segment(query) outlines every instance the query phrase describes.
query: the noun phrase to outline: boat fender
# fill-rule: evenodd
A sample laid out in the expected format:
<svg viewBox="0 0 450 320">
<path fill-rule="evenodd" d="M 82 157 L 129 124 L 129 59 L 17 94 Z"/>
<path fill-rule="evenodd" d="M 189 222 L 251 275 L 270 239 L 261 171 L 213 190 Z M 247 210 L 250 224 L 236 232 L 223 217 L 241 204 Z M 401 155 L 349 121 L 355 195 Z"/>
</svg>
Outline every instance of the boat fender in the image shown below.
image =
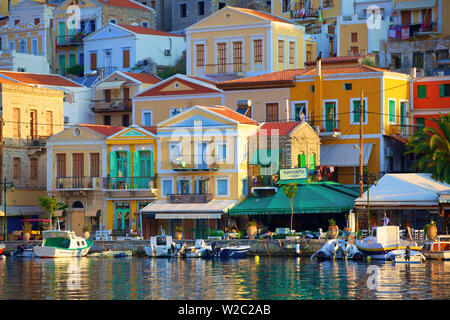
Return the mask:
<svg viewBox="0 0 450 320">
<path fill-rule="evenodd" d="M 352 244 L 354 244 L 354 238 L 352 234 L 350 232 L 350 235 L 348 237 L 348 242 Z"/>
</svg>

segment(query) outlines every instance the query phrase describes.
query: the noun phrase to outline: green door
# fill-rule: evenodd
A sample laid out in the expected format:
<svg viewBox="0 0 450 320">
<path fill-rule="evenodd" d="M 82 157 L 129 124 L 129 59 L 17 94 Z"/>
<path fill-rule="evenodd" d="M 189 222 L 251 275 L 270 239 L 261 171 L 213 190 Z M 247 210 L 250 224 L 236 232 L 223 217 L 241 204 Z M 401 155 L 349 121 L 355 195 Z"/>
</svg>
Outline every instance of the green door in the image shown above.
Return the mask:
<svg viewBox="0 0 450 320">
<path fill-rule="evenodd" d="M 115 230 L 129 230 L 130 228 L 130 212 L 129 203 L 125 202 L 120 202 L 115 204 L 114 218 L 113 225 Z"/>
<path fill-rule="evenodd" d="M 130 170 L 130 152 L 126 151 L 118 151 L 117 153 L 116 151 L 117 167 L 117 183 L 119 187 L 117 188 L 122 189 L 128 189 L 130 188 L 129 184 Z"/>
<path fill-rule="evenodd" d="M 406 125 L 406 102 L 401 102 L 400 105 L 400 116 L 401 114 L 400 120 L 400 124 L 402 127 Z"/>
<path fill-rule="evenodd" d="M 325 111 L 326 121 L 325 126 L 326 132 L 333 132 L 333 131 L 335 127 L 336 114 L 335 113 L 335 103 L 333 102 L 327 102 L 325 105 Z"/>
<path fill-rule="evenodd" d="M 66 69 L 66 59 L 65 55 L 59 55 L 58 60 L 58 68 L 59 74 L 64 74 Z"/>
<path fill-rule="evenodd" d="M 395 104 L 396 102 L 394 100 L 390 100 L 389 103 L 389 116 L 388 114 L 389 119 L 389 123 L 395 123 Z"/>
<path fill-rule="evenodd" d="M 75 54 L 70 54 L 69 57 L 69 68 L 73 68 L 71 67 L 75 66 L 76 62 L 76 58 Z"/>
<path fill-rule="evenodd" d="M 63 44 L 66 42 L 65 35 L 66 37 L 66 29 L 65 22 L 59 22 L 58 27 L 58 43 Z"/>
<path fill-rule="evenodd" d="M 135 189 L 149 189 L 150 185 L 150 181 L 154 175 L 154 166 L 153 151 L 136 151 L 135 153 L 134 166 L 135 164 L 134 173 Z"/>
</svg>

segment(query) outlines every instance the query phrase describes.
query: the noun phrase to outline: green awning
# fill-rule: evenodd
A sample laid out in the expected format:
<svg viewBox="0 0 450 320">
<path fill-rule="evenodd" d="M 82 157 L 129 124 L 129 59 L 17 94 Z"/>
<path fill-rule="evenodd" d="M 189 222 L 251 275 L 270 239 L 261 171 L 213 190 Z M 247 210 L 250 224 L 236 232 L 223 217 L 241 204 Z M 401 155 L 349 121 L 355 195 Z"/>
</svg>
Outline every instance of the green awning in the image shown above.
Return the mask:
<svg viewBox="0 0 450 320">
<path fill-rule="evenodd" d="M 298 186 L 298 191 L 294 199 L 294 214 L 334 213 L 345 213 L 351 210 L 355 199 L 360 195 L 353 190 L 337 183 L 319 182 L 313 183 L 303 183 Z M 229 210 L 229 215 L 245 215 L 268 214 L 291 214 L 290 201 L 285 194 L 281 187 L 275 195 L 267 197 L 252 197 L 245 200 L 240 204 Z"/>
<path fill-rule="evenodd" d="M 272 156 L 272 149 L 257 149 L 253 154 L 249 162 L 250 165 L 256 165 L 269 166 L 271 165 L 270 161 Z M 278 166 L 280 156 L 278 154 L 278 158 L 276 160 Z M 278 151 L 280 152 L 279 148 Z"/>
<path fill-rule="evenodd" d="M 291 183 L 297 183 L 297 185 L 304 183 L 308 180 L 306 179 L 287 179 L 285 180 L 280 180 L 275 183 L 278 185 L 283 185 Z"/>
</svg>

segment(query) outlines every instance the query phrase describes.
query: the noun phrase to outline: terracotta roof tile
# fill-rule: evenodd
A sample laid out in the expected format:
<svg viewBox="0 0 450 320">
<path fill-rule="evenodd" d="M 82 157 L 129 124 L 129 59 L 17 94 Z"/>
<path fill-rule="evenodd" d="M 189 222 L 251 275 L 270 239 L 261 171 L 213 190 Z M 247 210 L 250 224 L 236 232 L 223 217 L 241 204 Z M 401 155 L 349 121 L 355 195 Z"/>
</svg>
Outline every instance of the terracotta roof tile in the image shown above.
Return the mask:
<svg viewBox="0 0 450 320">
<path fill-rule="evenodd" d="M 28 86 L 28 85 L 15 81 L 11 80 L 1 77 L 0 78 L 0 83 L 3 84 L 9 84 L 21 86 Z"/>
<path fill-rule="evenodd" d="M 295 127 L 296 128 L 301 122 L 299 121 L 293 121 L 291 122 L 275 122 L 265 123 L 260 126 L 259 130 L 257 135 L 265 136 L 276 135 L 289 135 Z"/>
<path fill-rule="evenodd" d="M 81 126 L 86 127 L 95 131 L 103 135 L 108 136 L 109 136 L 116 133 L 125 128 L 126 127 L 120 127 L 104 125 L 86 124 L 78 124 Z"/>
<path fill-rule="evenodd" d="M 258 123 L 252 119 L 245 116 L 231 109 L 224 106 L 200 106 L 203 108 L 221 115 L 234 120 L 242 124 L 257 125 L 258 125 Z"/>
<path fill-rule="evenodd" d="M 358 62 L 360 58 L 361 59 L 372 55 L 356 55 L 352 56 L 344 56 L 332 57 L 321 59 L 321 63 L 324 64 L 343 63 L 354 62 Z M 305 65 L 314 65 L 316 64 L 316 60 L 311 61 L 305 62 Z"/>
<path fill-rule="evenodd" d="M 227 6 L 233 9 L 247 13 L 257 17 L 272 21 L 285 23 L 292 24 L 294 24 L 292 22 L 285 20 L 279 17 L 275 16 L 263 11 L 261 11 L 245 8 L 235 7 Z"/>
<path fill-rule="evenodd" d="M 157 133 L 157 127 L 155 126 L 143 126 L 141 127 L 148 131 L 156 135 Z"/>
<path fill-rule="evenodd" d="M 2 75 L 25 84 L 34 85 L 62 86 L 63 87 L 82 87 L 82 86 L 70 80 L 59 75 L 53 74 L 40 74 L 21 72 L 6 71 L 0 70 L 0 75 Z"/>
<path fill-rule="evenodd" d="M 123 25 L 119 24 L 119 26 L 124 28 L 135 33 L 140 34 L 162 36 L 181 37 L 185 37 L 180 35 L 166 32 L 144 27 L 139 26 Z"/>
<path fill-rule="evenodd" d="M 160 85 L 155 86 L 148 89 L 137 95 L 137 97 L 158 96 L 164 96 L 185 95 L 198 94 L 217 93 L 221 91 L 218 89 L 211 88 L 211 86 L 205 86 L 176 77 L 175 78 Z M 163 90 L 170 86 L 173 82 L 178 82 L 192 88 L 192 90 Z"/>
<path fill-rule="evenodd" d="M 160 82 L 161 80 L 161 79 L 151 74 L 138 73 L 124 72 L 123 73 L 143 83 L 148 84 L 155 84 Z"/>
<path fill-rule="evenodd" d="M 234 87 L 239 88 L 253 86 L 271 85 L 270 86 L 276 85 L 281 87 L 285 87 L 294 86 L 295 84 L 294 80 L 296 76 L 299 76 L 304 74 L 309 70 L 305 69 L 291 69 L 287 70 L 269 73 L 264 74 L 256 76 L 237 79 L 218 83 L 217 87 L 221 89 L 230 89 Z"/>
<path fill-rule="evenodd" d="M 124 7 L 137 9 L 146 10 L 150 11 L 151 9 L 150 8 L 139 3 L 135 1 L 127 0 L 97 0 L 101 3 L 105 5 L 119 7 Z"/>
</svg>

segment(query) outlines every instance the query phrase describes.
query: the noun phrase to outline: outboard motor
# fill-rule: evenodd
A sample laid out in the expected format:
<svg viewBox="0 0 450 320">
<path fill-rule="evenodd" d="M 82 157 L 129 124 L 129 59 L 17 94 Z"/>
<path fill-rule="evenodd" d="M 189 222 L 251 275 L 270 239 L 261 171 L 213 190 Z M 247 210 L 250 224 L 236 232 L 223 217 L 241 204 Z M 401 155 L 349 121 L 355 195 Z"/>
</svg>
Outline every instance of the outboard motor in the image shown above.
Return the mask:
<svg viewBox="0 0 450 320">
<path fill-rule="evenodd" d="M 405 261 L 410 261 L 410 255 L 411 251 L 410 246 L 406 246 L 405 255 Z"/>
<path fill-rule="evenodd" d="M 218 256 L 221 250 L 219 243 L 215 241 L 215 242 L 212 243 L 211 246 L 213 253 L 216 256 Z"/>
</svg>

